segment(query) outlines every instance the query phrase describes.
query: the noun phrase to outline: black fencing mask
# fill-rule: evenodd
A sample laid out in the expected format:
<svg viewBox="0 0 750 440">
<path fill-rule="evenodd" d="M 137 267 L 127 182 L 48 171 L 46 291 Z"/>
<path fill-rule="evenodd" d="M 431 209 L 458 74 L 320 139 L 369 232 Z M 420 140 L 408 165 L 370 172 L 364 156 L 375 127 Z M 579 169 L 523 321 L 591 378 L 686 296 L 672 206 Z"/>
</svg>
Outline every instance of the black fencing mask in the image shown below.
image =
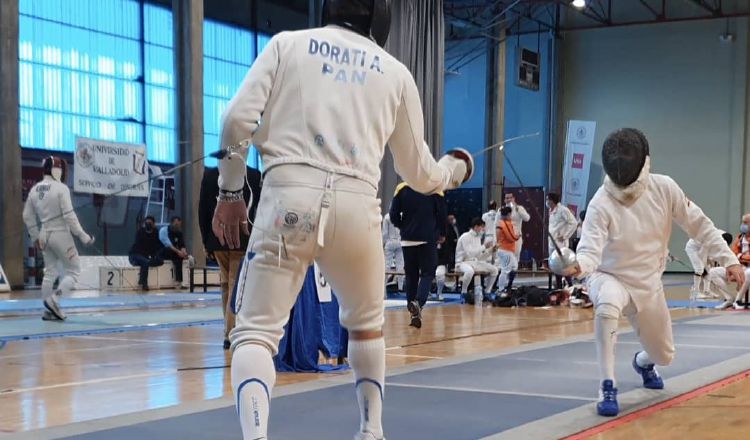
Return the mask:
<svg viewBox="0 0 750 440">
<path fill-rule="evenodd" d="M 646 158 L 649 154 L 649 145 L 647 140 L 643 133 L 638 130 L 630 128 L 624 128 L 611 133 L 605 140 L 602 151 L 602 159 L 603 167 L 607 175 L 614 184 L 623 187 L 627 187 L 637 180 L 644 165 Z"/>
<path fill-rule="evenodd" d="M 391 19 L 390 0 L 325 0 L 323 6 L 322 25 L 333 24 L 348 28 L 367 37 L 372 39 L 383 48 L 388 38 Z"/>
</svg>

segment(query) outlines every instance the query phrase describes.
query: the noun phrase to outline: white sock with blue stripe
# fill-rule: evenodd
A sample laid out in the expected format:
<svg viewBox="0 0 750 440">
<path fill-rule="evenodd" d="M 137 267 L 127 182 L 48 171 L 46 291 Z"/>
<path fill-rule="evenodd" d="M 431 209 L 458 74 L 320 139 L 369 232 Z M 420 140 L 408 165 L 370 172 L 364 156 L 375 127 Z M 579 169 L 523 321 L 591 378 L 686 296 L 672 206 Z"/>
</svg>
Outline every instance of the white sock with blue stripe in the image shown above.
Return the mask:
<svg viewBox="0 0 750 440">
<path fill-rule="evenodd" d="M 367 340 L 350 340 L 348 348 L 349 363 L 354 371 L 356 384 L 356 393 L 359 405 L 361 419 L 360 428 L 361 432 L 370 432 L 378 439 L 383 438 L 382 417 L 385 370 L 385 343 L 383 338 Z"/>
<path fill-rule="evenodd" d="M 234 351 L 232 360 L 231 373 L 232 386 L 235 393 L 236 404 L 241 424 L 244 440 L 252 440 L 267 439 L 267 434 L 271 392 L 275 383 L 276 375 L 271 353 L 266 347 L 255 344 L 243 344 Z"/>
</svg>

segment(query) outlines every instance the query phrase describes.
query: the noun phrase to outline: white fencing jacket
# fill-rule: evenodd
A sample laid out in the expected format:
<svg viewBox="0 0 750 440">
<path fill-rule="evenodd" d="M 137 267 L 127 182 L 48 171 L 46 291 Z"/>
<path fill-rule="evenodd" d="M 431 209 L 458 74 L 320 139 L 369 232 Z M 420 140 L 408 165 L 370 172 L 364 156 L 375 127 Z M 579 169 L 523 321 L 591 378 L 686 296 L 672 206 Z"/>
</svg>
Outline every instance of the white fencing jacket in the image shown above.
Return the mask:
<svg viewBox="0 0 750 440">
<path fill-rule="evenodd" d="M 584 276 L 597 271 L 615 276 L 629 291 L 636 304 L 644 304 L 654 293 L 662 290 L 661 277 L 665 268 L 673 220 L 692 238 L 703 244 L 707 251 L 724 267 L 739 263 L 713 223 L 695 203 L 691 202 L 673 179 L 665 175 L 651 174 L 646 176 L 647 186 L 644 192 L 628 207 L 613 197 L 604 186 L 600 187 L 589 204 L 581 238 L 577 250 L 577 258 Z"/>
<path fill-rule="evenodd" d="M 41 233 L 56 231 L 68 231 L 79 238 L 83 243 L 87 242 L 91 239 L 82 228 L 74 211 L 68 186 L 47 175 L 30 189 L 23 211 L 23 219 L 31 237 L 32 241 L 36 241 Z"/>
<path fill-rule="evenodd" d="M 380 178 L 380 164 L 387 143 L 390 147 L 398 174 L 415 190 L 422 193 L 436 193 L 448 187 L 453 171 L 436 163 L 424 139 L 423 113 L 418 90 L 412 76 L 406 67 L 371 40 L 348 29 L 331 25 L 321 28 L 280 33 L 274 36 L 254 63 L 222 116 L 221 149 L 247 140 L 258 147 L 266 170 L 285 163 L 305 164 L 325 170 L 362 179 L 377 188 Z M 242 188 L 245 171 L 245 160 L 220 160 L 220 189 L 235 191 Z M 241 149 L 240 154 L 246 157 L 248 149 Z"/>
</svg>

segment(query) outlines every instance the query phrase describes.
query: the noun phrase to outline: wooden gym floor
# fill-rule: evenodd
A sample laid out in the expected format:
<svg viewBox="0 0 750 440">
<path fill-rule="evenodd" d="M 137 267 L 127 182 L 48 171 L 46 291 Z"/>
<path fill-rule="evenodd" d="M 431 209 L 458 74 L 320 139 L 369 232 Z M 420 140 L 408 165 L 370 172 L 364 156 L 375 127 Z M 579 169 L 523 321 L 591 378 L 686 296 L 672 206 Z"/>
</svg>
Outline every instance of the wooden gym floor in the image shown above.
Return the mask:
<svg viewBox="0 0 750 440">
<path fill-rule="evenodd" d="M 222 330 L 220 325 L 212 325 L 84 336 L 73 336 L 8 342 L 0 353 L 0 432 L 7 433 L 26 431 L 232 395 L 229 383 L 229 354 L 221 348 Z M 449 305 L 425 309 L 423 329 L 409 328 L 406 310 L 386 310 L 387 366 L 394 367 L 437 359 L 485 352 L 537 342 L 551 341 L 593 333 L 592 309 L 573 309 L 558 307 L 547 309 L 502 309 L 486 307 L 479 314 L 473 306 Z M 750 379 L 740 379 L 720 388 L 698 393 L 692 398 L 658 411 L 641 413 L 590 437 L 598 439 L 747 439 L 750 432 Z M 279 374 L 277 386 L 320 379 L 320 374 Z M 696 315 L 718 313 L 712 310 L 673 309 L 672 315 L 675 320 Z M 687 287 L 667 288 L 668 298 L 687 298 Z"/>
</svg>

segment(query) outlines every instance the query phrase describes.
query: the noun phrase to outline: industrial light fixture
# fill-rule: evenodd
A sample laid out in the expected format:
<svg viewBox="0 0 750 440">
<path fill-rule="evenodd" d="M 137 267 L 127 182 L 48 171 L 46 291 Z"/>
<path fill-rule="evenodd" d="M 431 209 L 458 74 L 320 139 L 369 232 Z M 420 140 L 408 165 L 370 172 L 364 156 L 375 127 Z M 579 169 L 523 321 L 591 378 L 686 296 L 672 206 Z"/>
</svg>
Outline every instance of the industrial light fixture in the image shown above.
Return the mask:
<svg viewBox="0 0 750 440">
<path fill-rule="evenodd" d="M 586 1 L 584 0 L 573 0 L 572 5 L 573 6 L 577 8 L 584 8 L 586 5 Z"/>
</svg>

